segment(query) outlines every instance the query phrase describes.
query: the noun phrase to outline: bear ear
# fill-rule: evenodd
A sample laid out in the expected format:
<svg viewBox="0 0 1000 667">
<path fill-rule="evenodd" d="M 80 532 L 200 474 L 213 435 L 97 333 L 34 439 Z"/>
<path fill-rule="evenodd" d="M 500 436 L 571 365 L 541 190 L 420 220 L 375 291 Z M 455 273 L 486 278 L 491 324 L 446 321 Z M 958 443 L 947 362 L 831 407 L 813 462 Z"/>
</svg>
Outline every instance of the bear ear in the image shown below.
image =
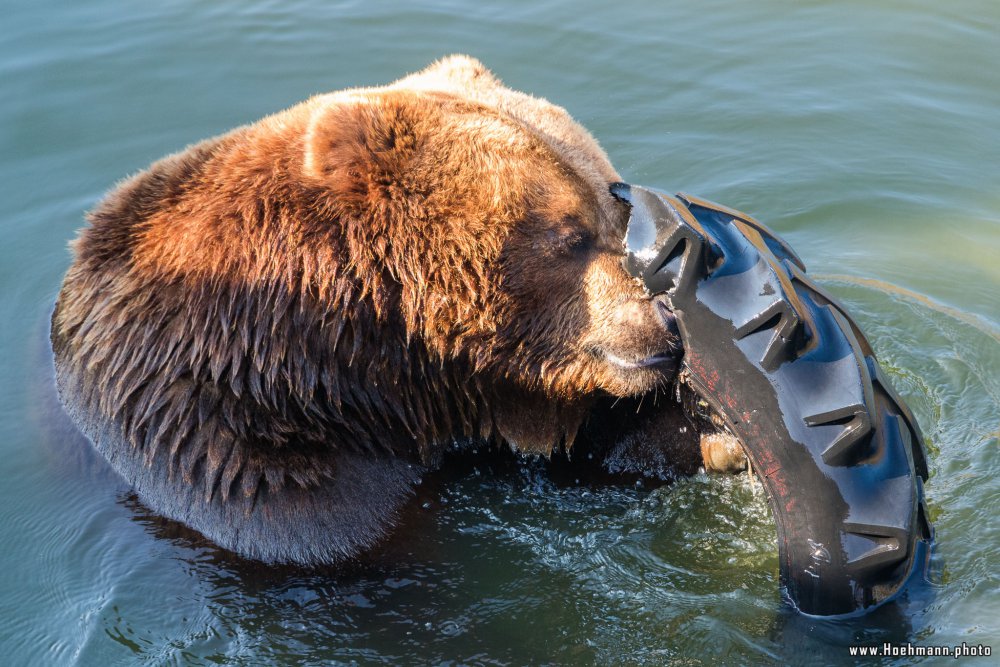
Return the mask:
<svg viewBox="0 0 1000 667">
<path fill-rule="evenodd" d="M 495 75 L 478 60 L 466 55 L 455 54 L 444 57 L 432 64 L 424 70 L 408 77 L 404 81 L 418 81 L 428 84 L 435 84 L 446 90 L 468 91 L 473 88 L 494 88 L 502 85 Z"/>
<path fill-rule="evenodd" d="M 439 92 L 451 93 L 463 99 L 478 98 L 496 89 L 503 88 L 502 84 L 489 69 L 476 59 L 465 55 L 453 54 L 436 61 L 424 69 L 408 75 L 390 84 L 389 89 L 399 90 Z"/>
<path fill-rule="evenodd" d="M 425 130 L 434 112 L 431 106 L 408 94 L 390 93 L 377 95 L 358 96 L 330 103 L 313 111 L 304 141 L 303 172 L 308 179 L 318 182 L 331 191 L 342 205 L 370 207 L 391 196 L 395 186 L 405 182 L 412 163 L 424 144 Z"/>
</svg>

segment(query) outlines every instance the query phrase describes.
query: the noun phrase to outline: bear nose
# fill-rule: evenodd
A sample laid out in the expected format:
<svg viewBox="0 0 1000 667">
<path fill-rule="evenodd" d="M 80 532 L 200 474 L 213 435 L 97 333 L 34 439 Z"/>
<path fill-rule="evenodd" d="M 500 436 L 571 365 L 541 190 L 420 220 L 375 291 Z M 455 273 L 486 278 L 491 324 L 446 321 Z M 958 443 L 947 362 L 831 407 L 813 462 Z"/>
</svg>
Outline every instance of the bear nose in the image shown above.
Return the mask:
<svg viewBox="0 0 1000 667">
<path fill-rule="evenodd" d="M 645 299 L 638 299 L 622 304 L 617 313 L 617 324 L 622 325 L 631 331 L 644 332 L 646 336 L 653 336 L 667 346 L 661 352 L 678 353 L 682 350 L 680 334 L 676 317 L 669 308 L 664 298 L 655 298 L 651 300 Z"/>
</svg>

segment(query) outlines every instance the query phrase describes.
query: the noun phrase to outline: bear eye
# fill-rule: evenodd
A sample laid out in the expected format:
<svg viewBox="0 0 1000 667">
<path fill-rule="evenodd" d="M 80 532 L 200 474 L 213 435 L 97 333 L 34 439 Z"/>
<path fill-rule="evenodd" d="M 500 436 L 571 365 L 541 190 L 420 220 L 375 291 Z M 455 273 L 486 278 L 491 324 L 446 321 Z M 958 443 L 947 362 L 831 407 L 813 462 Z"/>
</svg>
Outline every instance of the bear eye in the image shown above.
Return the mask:
<svg viewBox="0 0 1000 667">
<path fill-rule="evenodd" d="M 574 250 L 582 248 L 587 245 L 590 239 L 587 233 L 580 231 L 576 231 L 566 236 L 564 240 L 564 245 L 569 249 Z"/>
<path fill-rule="evenodd" d="M 549 237 L 554 249 L 562 253 L 577 253 L 587 248 L 592 240 L 590 233 L 586 230 L 582 229 L 565 229 L 555 230 L 550 232 Z"/>
</svg>

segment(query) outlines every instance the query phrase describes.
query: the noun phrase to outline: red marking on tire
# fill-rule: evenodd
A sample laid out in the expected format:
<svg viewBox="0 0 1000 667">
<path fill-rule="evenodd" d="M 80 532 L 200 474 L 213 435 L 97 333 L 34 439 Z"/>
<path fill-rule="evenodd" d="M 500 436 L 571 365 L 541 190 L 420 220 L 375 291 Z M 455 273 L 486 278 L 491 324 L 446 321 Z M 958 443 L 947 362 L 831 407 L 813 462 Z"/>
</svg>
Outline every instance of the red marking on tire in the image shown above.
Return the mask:
<svg viewBox="0 0 1000 667">
<path fill-rule="evenodd" d="M 719 374 L 717 370 L 713 370 L 706 378 L 706 384 L 710 390 L 715 391 L 719 380 Z"/>
<path fill-rule="evenodd" d="M 795 502 L 794 497 L 789 497 L 789 489 L 783 477 L 776 475 L 769 477 L 772 489 L 776 494 L 787 502 L 786 509 L 791 506 L 794 506 Z"/>
</svg>

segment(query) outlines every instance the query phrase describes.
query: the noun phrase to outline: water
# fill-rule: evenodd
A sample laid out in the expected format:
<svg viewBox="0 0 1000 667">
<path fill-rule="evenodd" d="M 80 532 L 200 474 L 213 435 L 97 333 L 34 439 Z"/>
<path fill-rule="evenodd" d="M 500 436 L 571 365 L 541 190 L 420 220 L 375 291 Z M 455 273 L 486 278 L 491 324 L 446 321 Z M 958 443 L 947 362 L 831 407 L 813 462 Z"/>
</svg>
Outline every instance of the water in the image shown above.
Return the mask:
<svg viewBox="0 0 1000 667">
<path fill-rule="evenodd" d="M 848 664 L 847 643 L 988 644 L 1000 651 L 1000 451 L 1000 112 L 1000 5 L 990 2 L 605 2 L 429 3 L 169 1 L 152 3 L 15 1 L 0 28 L 0 177 L 4 242 L 0 251 L 0 386 L 0 654 L 6 664 L 478 663 L 483 664 Z M 389 81 L 450 52 L 471 52 L 510 85 L 561 103 L 597 136 L 626 180 L 690 192 L 751 212 L 783 234 L 819 277 L 857 316 L 928 437 L 932 475 L 926 489 L 938 537 L 928 582 L 891 606 L 851 623 L 818 622 L 788 614 L 778 595 L 774 531 L 763 495 L 745 478 L 692 478 L 669 489 L 583 488 L 554 482 L 539 465 L 484 467 L 425 491 L 429 508 L 413 511 L 403 542 L 365 566 L 338 573 L 259 567 L 232 558 L 144 512 L 112 478 L 59 446 L 35 397 L 45 315 L 70 259 L 66 248 L 85 212 L 117 180 L 171 151 L 330 89 Z"/>
</svg>

